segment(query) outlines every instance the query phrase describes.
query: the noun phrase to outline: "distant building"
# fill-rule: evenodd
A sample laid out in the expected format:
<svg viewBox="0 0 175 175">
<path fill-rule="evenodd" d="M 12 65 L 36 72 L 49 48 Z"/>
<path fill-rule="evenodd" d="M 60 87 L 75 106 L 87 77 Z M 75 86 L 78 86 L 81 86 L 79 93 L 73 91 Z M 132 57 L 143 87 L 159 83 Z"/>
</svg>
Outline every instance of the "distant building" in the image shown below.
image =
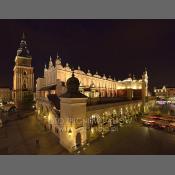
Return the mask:
<svg viewBox="0 0 175 175">
<path fill-rule="evenodd" d="M 0 87 L 0 102 L 8 102 L 12 100 L 12 92 L 10 88 L 6 87 Z"/>
<path fill-rule="evenodd" d="M 161 98 L 175 97 L 175 87 L 164 86 L 161 88 L 156 88 L 155 86 L 154 90 L 155 96 Z"/>
<path fill-rule="evenodd" d="M 15 63 L 13 81 L 13 97 L 15 104 L 17 108 L 21 108 L 24 107 L 25 103 L 29 103 L 28 102 L 33 100 L 34 82 L 34 77 L 33 68 L 31 64 L 32 60 L 32 58 L 28 49 L 27 46 L 25 35 L 23 34 L 20 44 L 20 46 L 18 50 L 17 49 L 17 54 L 15 59 Z"/>
</svg>

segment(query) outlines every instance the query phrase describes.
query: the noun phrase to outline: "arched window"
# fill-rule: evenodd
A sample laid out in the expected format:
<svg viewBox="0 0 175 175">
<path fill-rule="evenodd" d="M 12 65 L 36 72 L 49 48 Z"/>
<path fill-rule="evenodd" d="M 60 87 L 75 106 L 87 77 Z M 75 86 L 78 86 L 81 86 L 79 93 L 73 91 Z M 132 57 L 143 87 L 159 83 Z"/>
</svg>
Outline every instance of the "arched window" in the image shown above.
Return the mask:
<svg viewBox="0 0 175 175">
<path fill-rule="evenodd" d="M 24 70 L 23 75 L 27 75 L 27 72 L 25 71 Z"/>
</svg>

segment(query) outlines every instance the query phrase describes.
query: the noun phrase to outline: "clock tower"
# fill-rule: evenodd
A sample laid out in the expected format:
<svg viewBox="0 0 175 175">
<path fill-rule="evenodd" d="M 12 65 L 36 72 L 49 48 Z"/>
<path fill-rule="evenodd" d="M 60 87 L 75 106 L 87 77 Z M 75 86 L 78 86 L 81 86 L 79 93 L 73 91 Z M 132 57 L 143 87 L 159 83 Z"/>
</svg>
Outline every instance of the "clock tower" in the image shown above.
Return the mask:
<svg viewBox="0 0 175 175">
<path fill-rule="evenodd" d="M 23 32 L 20 44 L 20 46 L 17 51 L 17 54 L 15 58 L 14 74 L 13 79 L 13 96 L 16 107 L 19 108 L 30 107 L 31 104 L 32 106 L 33 99 L 34 93 L 33 95 L 34 89 L 34 77 L 33 68 L 31 62 L 32 62 L 32 58 L 28 49 L 25 35 Z"/>
</svg>

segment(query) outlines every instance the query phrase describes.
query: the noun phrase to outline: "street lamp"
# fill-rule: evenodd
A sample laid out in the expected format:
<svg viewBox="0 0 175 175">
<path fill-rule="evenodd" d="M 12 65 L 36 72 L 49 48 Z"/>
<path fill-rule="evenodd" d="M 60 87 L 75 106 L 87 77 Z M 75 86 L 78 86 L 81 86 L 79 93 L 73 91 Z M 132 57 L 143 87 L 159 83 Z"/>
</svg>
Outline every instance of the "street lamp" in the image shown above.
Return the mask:
<svg viewBox="0 0 175 175">
<path fill-rule="evenodd" d="M 72 134 L 72 132 L 71 127 L 68 132 L 68 135 L 71 136 Z"/>
</svg>

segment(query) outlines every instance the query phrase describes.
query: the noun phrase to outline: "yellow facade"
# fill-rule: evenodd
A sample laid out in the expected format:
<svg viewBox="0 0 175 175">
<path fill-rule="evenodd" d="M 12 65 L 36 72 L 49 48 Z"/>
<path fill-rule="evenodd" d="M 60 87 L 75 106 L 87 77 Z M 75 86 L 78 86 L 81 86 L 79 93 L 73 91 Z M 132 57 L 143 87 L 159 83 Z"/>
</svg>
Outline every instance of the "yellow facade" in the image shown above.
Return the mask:
<svg viewBox="0 0 175 175">
<path fill-rule="evenodd" d="M 120 96 L 120 94 L 125 93 L 127 97 L 128 96 L 133 96 L 133 91 L 140 91 L 141 96 L 145 95 L 146 97 L 148 94 L 148 80 L 147 71 L 144 72 L 140 79 L 137 80 L 130 77 L 122 81 L 117 81 L 109 76 L 109 77 L 99 75 L 97 71 L 93 76 L 89 69 L 87 73 L 86 73 L 80 69 L 78 65 L 78 69 L 74 70 L 75 77 L 79 78 L 80 84 L 80 89 L 81 93 L 82 93 L 89 97 L 111 97 Z M 72 73 L 72 71 L 68 63 L 67 62 L 65 66 L 62 65 L 60 56 L 59 58 L 58 56 L 55 61 L 55 66 L 53 63 L 51 57 L 50 59 L 48 68 L 47 69 L 45 65 L 44 71 L 44 75 L 43 78 L 38 78 L 37 80 L 37 84 L 36 88 L 39 92 L 42 88 L 51 86 L 57 84 L 58 80 L 66 84 L 67 79 L 71 77 Z M 143 93 L 144 90 L 144 95 Z"/>
<path fill-rule="evenodd" d="M 15 65 L 13 71 L 14 71 L 13 80 L 13 99 L 17 108 L 20 108 L 22 105 L 23 107 L 24 102 L 33 101 L 34 80 L 34 75 L 33 68 L 31 62 L 32 62 L 32 58 L 29 51 L 27 47 L 26 38 L 25 40 L 25 35 L 23 34 L 20 44 L 20 46 L 17 51 L 17 54 L 15 58 Z"/>
</svg>

